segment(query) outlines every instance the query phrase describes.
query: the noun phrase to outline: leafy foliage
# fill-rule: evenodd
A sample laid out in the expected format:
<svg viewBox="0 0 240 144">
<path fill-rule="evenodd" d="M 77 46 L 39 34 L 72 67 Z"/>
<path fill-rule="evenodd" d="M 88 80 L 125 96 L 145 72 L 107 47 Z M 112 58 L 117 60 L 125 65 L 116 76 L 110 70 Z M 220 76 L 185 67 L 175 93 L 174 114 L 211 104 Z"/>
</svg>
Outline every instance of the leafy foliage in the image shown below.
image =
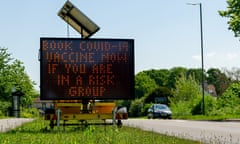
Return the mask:
<svg viewBox="0 0 240 144">
<path fill-rule="evenodd" d="M 171 98 L 171 102 L 173 103 L 177 103 L 179 102 L 192 100 L 199 95 L 201 95 L 201 92 L 199 86 L 194 79 L 195 78 L 190 77 L 187 79 L 183 74 L 178 80 L 177 78 L 176 84 L 176 88 L 173 92 L 173 97 Z"/>
<path fill-rule="evenodd" d="M 202 81 L 202 69 L 198 68 L 199 69 L 195 69 L 191 68 L 192 69 L 188 69 L 186 73 L 187 77 L 191 77 L 195 79 L 195 80 L 199 85 Z M 206 77 L 205 75 L 204 77 Z"/>
<path fill-rule="evenodd" d="M 216 91 L 218 95 L 221 95 L 227 88 L 231 83 L 231 81 L 227 75 L 219 70 L 220 69 L 212 68 L 207 71 L 208 76 L 206 77 L 208 84 L 212 84 L 216 87 Z"/>
<path fill-rule="evenodd" d="M 153 68 L 152 70 L 146 71 L 145 72 L 149 77 L 155 81 L 158 86 L 162 86 L 163 87 L 167 86 L 168 80 L 170 73 L 170 71 L 166 69 L 154 70 Z"/>
<path fill-rule="evenodd" d="M 205 94 L 204 97 L 204 103 L 205 111 L 205 115 L 215 115 L 216 108 L 217 102 L 215 98 L 208 94 Z M 192 109 L 191 114 L 194 115 L 198 115 L 202 114 L 202 98 L 203 97 L 199 96 L 194 100 L 194 107 Z"/>
<path fill-rule="evenodd" d="M 219 14 L 223 17 L 225 17 L 229 18 L 228 25 L 229 23 L 229 29 L 233 31 L 235 36 L 235 37 L 239 37 L 240 35 L 240 0 L 227 0 L 227 5 L 228 5 L 226 10 L 219 11 Z"/>
<path fill-rule="evenodd" d="M 182 75 L 176 82 L 176 88 L 173 92 L 173 96 L 170 99 L 171 104 L 171 108 L 175 116 L 176 115 L 192 115 L 192 113 L 194 110 L 196 113 L 200 113 L 198 112 L 202 110 L 201 109 L 197 111 L 196 110 L 198 109 L 192 110 L 195 108 L 198 103 L 198 100 L 196 103 L 196 98 L 197 100 L 199 96 L 200 98 L 201 93 L 199 85 L 197 83 L 191 76 L 188 78 L 187 79 L 185 75 Z"/>
<path fill-rule="evenodd" d="M 181 101 L 183 102 L 175 103 L 171 103 L 170 106 L 171 109 L 173 114 L 171 114 L 175 117 L 186 116 L 191 116 L 192 114 L 192 112 L 190 108 L 191 106 L 190 107 L 190 102 L 186 101 Z"/>
<path fill-rule="evenodd" d="M 21 117 L 26 118 L 35 118 L 39 116 L 39 112 L 38 109 L 34 108 L 30 108 L 26 109 L 23 109 L 21 112 Z"/>
<path fill-rule="evenodd" d="M 135 96 L 136 98 L 140 98 L 144 96 L 147 92 L 148 93 L 157 87 L 157 85 L 154 80 L 149 77 L 145 72 L 142 72 L 138 73 L 135 77 Z"/>
<path fill-rule="evenodd" d="M 240 83 L 233 83 L 223 94 L 218 100 L 217 107 L 218 110 L 222 109 L 224 114 L 236 114 L 236 113 L 240 114 L 240 105 L 239 107 L 240 103 Z"/>
<path fill-rule="evenodd" d="M 173 116 L 186 116 L 197 115 L 201 114 L 202 110 L 202 92 L 201 87 L 202 77 L 202 70 L 198 68 L 196 69 L 188 69 L 181 67 L 175 67 L 168 70 L 166 69 L 162 69 L 156 70 L 152 69 L 148 71 L 139 72 L 135 77 L 136 86 L 135 84 L 136 99 L 133 101 L 128 101 L 124 100 L 122 104 L 128 107 L 131 111 L 131 115 L 136 116 L 142 116 L 146 115 L 146 112 L 151 103 L 154 103 L 156 97 L 167 97 L 170 101 L 170 106 L 173 112 Z M 212 86 L 216 89 L 219 98 L 217 99 L 209 94 L 208 93 L 207 89 L 205 89 L 205 114 L 209 116 L 223 116 L 230 113 L 233 108 L 224 106 L 223 104 L 225 100 L 220 100 L 226 97 L 227 101 L 236 101 L 239 99 L 226 95 L 233 95 L 228 92 L 228 94 L 223 94 L 226 90 L 233 82 L 237 82 L 239 78 L 239 72 L 240 70 L 235 68 L 234 70 L 228 71 L 215 68 L 211 68 L 206 71 L 206 73 L 204 69 L 204 75 L 205 83 Z M 238 110 L 240 114 L 240 106 L 235 106 L 234 111 L 236 115 Z"/>
<path fill-rule="evenodd" d="M 8 115 L 8 111 L 9 113 L 8 109 L 11 105 L 11 103 L 6 101 L 0 101 L 0 117 L 6 115 Z"/>
<path fill-rule="evenodd" d="M 144 105 L 143 99 L 137 99 L 133 101 L 132 100 L 131 106 L 129 110 L 130 116 L 135 117 L 141 116 L 143 111 L 143 103 Z"/>
<path fill-rule="evenodd" d="M 224 71 L 224 72 L 229 79 L 231 81 L 236 82 L 240 81 L 240 69 L 236 67 L 231 68 L 230 70 L 225 68 Z"/>
<path fill-rule="evenodd" d="M 195 80 L 191 77 L 187 78 L 184 76 L 183 76 L 177 80 L 176 84 L 176 88 L 173 93 L 173 97 L 171 99 L 171 108 L 175 117 L 181 116 L 185 116 L 198 115 L 202 114 L 202 100 L 201 89 L 200 87 Z M 205 106 L 205 114 L 207 115 L 211 115 L 214 110 L 215 112 L 217 102 L 215 98 L 212 96 L 208 94 L 205 94 L 204 98 L 205 102 L 204 104 Z"/>
<path fill-rule="evenodd" d="M 171 69 L 170 70 L 170 74 L 168 80 L 169 78 L 167 86 L 171 88 L 175 88 L 175 84 L 177 79 L 183 75 L 181 74 L 186 74 L 187 69 L 182 67 L 175 67 Z"/>
<path fill-rule="evenodd" d="M 32 81 L 31 81 L 29 77 L 25 71 L 25 67 L 24 67 L 22 62 L 18 60 L 13 59 L 9 53 L 8 53 L 6 48 L 0 48 L 0 102 L 3 103 L 11 103 L 12 97 L 12 88 L 15 87 L 17 91 L 23 94 L 21 98 L 21 103 L 24 107 L 32 103 L 32 98 L 37 95 L 34 91 L 33 85 L 36 84 Z M 2 111 L 6 111 L 8 108 L 5 106 L 6 107 L 2 107 Z"/>
</svg>

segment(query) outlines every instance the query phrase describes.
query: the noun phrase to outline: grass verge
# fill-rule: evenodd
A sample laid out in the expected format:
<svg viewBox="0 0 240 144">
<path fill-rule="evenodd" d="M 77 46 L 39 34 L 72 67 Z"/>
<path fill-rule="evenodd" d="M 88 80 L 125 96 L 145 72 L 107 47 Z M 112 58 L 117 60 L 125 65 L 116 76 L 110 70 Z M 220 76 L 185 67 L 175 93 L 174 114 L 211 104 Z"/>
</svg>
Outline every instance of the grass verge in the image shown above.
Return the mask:
<svg viewBox="0 0 240 144">
<path fill-rule="evenodd" d="M 195 141 L 187 140 L 169 136 L 163 135 L 157 133 L 145 131 L 135 128 L 126 127 L 118 128 L 111 126 L 95 126 L 91 125 L 83 129 L 79 127 L 67 127 L 64 131 L 61 127 L 61 131 L 57 131 L 57 129 L 51 130 L 53 131 L 48 130 L 42 131 L 46 124 L 43 120 L 37 120 L 30 123 L 25 124 L 22 126 L 10 131 L 6 133 L 2 133 L 0 136 L 0 143 L 3 144 L 20 144 L 18 143 L 31 144 L 76 144 L 80 143 L 85 144 L 144 144 L 194 144 L 201 143 Z"/>
<path fill-rule="evenodd" d="M 232 120 L 237 119 L 235 120 L 239 119 L 240 121 L 240 116 L 238 115 L 227 115 L 213 116 L 199 115 L 195 115 L 193 116 L 182 116 L 174 117 L 174 119 L 178 119 L 193 120 L 204 120 L 215 121 L 219 121 Z"/>
</svg>

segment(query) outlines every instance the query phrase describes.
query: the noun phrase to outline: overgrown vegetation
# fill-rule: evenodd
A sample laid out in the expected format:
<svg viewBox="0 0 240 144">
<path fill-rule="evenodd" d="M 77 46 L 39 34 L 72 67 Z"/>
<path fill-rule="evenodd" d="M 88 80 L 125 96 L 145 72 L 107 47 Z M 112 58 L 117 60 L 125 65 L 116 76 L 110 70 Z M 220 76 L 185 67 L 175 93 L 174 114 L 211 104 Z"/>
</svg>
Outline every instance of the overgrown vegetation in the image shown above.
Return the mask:
<svg viewBox="0 0 240 144">
<path fill-rule="evenodd" d="M 65 131 L 61 130 L 59 133 L 56 129 L 52 131 L 40 131 L 45 125 L 44 121 L 38 120 L 32 123 L 28 123 L 18 128 L 13 130 L 6 133 L 2 133 L 0 136 L 0 144 L 17 144 L 21 143 L 28 144 L 73 144 L 81 143 L 86 144 L 147 144 L 190 144 L 199 143 L 199 142 L 177 138 L 159 134 L 152 132 L 144 131 L 135 128 L 123 127 L 119 129 L 115 127 L 109 126 L 103 127 L 105 126 L 90 126 L 85 129 L 79 129 L 75 127 L 66 127 Z"/>
<path fill-rule="evenodd" d="M 23 108 L 27 108 L 28 106 L 32 104 L 32 99 L 38 95 L 34 90 L 34 88 L 35 82 L 31 81 L 29 77 L 25 71 L 25 67 L 24 67 L 22 62 L 18 60 L 11 57 L 11 54 L 8 53 L 6 48 L 0 48 L 0 117 L 10 115 L 11 110 L 12 96 L 12 89 L 14 86 L 17 91 L 18 92 L 22 94 L 21 99 L 21 105 Z"/>
<path fill-rule="evenodd" d="M 233 31 L 235 37 L 239 37 L 240 35 L 240 14 L 239 16 L 240 10 L 240 1 L 238 0 L 226 0 L 227 4 L 227 8 L 228 9 L 219 11 L 219 13 L 221 16 L 229 18 L 228 25 L 229 23 L 229 29 Z"/>
<path fill-rule="evenodd" d="M 164 103 L 170 106 L 173 112 L 173 118 L 183 118 L 196 117 L 202 114 L 202 96 L 201 69 L 188 69 L 181 67 L 176 67 L 169 70 L 164 69 L 156 70 L 150 70 L 141 72 L 135 76 L 135 82 L 136 99 L 132 101 L 126 103 L 126 101 L 121 101 L 120 104 L 127 104 L 129 110 L 130 116 L 139 117 L 146 116 L 147 110 L 152 103 Z M 240 93 L 239 72 L 235 67 L 231 70 L 223 69 L 222 71 L 216 68 L 212 68 L 205 72 L 204 73 L 204 98 L 205 116 L 219 119 L 233 117 L 235 118 L 238 117 L 240 110 Z"/>
</svg>

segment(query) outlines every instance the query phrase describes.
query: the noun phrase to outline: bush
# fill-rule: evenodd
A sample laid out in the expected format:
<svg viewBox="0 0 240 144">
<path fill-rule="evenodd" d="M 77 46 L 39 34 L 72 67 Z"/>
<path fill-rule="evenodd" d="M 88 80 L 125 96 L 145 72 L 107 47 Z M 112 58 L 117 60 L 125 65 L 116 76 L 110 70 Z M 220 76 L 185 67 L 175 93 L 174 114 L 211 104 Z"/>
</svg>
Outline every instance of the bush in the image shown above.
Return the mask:
<svg viewBox="0 0 240 144">
<path fill-rule="evenodd" d="M 190 116 L 194 114 L 200 114 L 201 110 L 201 102 L 200 104 L 201 99 L 200 97 L 201 93 L 199 85 L 197 83 L 193 77 L 188 77 L 187 79 L 185 75 L 182 75 L 176 82 L 176 88 L 173 92 L 173 97 L 170 98 L 171 105 L 170 105 L 174 116 L 178 117 L 179 116 Z"/>
<path fill-rule="evenodd" d="M 205 114 L 208 115 L 212 115 L 212 112 L 216 111 L 217 107 L 217 102 L 215 97 L 214 99 L 214 97 L 210 95 L 206 95 L 204 100 L 206 101 L 204 101 L 205 105 Z"/>
<path fill-rule="evenodd" d="M 11 105 L 11 103 L 9 102 L 4 101 L 0 101 L 0 116 L 3 117 L 1 116 L 6 116 L 9 110 L 9 108 Z"/>
<path fill-rule="evenodd" d="M 26 118 L 34 118 L 39 116 L 39 112 L 38 109 L 34 108 L 26 108 L 22 109 L 21 113 L 21 117 Z"/>
<path fill-rule="evenodd" d="M 207 95 L 204 96 L 204 103 L 205 111 L 205 115 L 212 115 L 216 110 L 217 104 L 216 99 L 212 96 L 207 94 Z M 192 108 L 192 113 L 193 115 L 197 115 L 202 114 L 202 101 L 203 103 L 202 99 L 203 100 L 201 96 L 198 96 L 197 100 L 196 98 L 195 101 L 196 105 Z"/>
<path fill-rule="evenodd" d="M 191 105 L 190 102 L 186 101 L 181 101 L 183 102 L 179 102 L 175 104 L 172 103 L 170 106 L 171 110 L 172 110 L 172 114 L 174 117 L 185 116 L 190 116 L 192 115 L 190 105 Z"/>
<path fill-rule="evenodd" d="M 217 101 L 217 109 L 219 112 L 220 110 L 222 114 L 226 115 L 233 114 L 233 115 L 238 114 L 240 113 L 239 110 L 240 112 L 240 97 L 239 99 L 240 91 L 240 83 L 234 83 L 222 94 L 223 95 L 219 97 Z"/>
<path fill-rule="evenodd" d="M 191 111 L 192 115 L 198 115 L 202 114 L 202 98 L 201 97 L 197 97 L 194 101 L 196 101 L 194 103 L 196 104 L 191 107 Z"/>
<path fill-rule="evenodd" d="M 153 103 L 148 103 L 144 105 L 142 111 L 142 113 L 145 117 L 147 115 L 148 111 L 148 110 L 151 106 Z"/>
<path fill-rule="evenodd" d="M 136 117 L 144 115 L 142 114 L 143 104 L 143 100 L 141 99 L 137 99 L 133 101 L 132 101 L 129 111 L 129 115 L 133 117 Z"/>
</svg>

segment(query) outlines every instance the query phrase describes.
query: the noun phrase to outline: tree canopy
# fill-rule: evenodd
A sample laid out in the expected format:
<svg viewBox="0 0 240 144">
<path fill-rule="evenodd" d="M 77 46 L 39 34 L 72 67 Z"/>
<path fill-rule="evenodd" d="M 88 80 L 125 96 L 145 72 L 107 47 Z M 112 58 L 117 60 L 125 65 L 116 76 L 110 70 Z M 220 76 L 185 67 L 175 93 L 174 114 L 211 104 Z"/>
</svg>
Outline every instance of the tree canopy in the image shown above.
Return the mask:
<svg viewBox="0 0 240 144">
<path fill-rule="evenodd" d="M 135 77 L 135 97 L 138 98 L 142 97 L 146 94 L 150 92 L 156 88 L 157 88 L 157 85 L 154 80 L 149 77 L 145 72 L 142 72 L 138 73 Z"/>
<path fill-rule="evenodd" d="M 206 79 L 208 83 L 208 84 L 212 84 L 214 85 L 216 89 L 216 93 L 219 95 L 221 95 L 228 87 L 231 83 L 230 79 L 229 78 L 226 74 L 222 72 L 218 69 L 214 68 L 210 68 L 207 72 L 207 76 Z"/>
<path fill-rule="evenodd" d="M 34 88 L 35 82 L 30 79 L 26 72 L 22 62 L 18 60 L 11 57 L 11 54 L 8 53 L 6 48 L 0 48 L 0 105 L 4 104 L 4 107 L 0 107 L 0 111 L 3 111 L 7 109 L 7 106 L 9 106 L 11 102 L 12 98 L 12 88 L 15 87 L 17 91 L 23 94 L 21 98 L 21 105 L 27 106 L 28 105 L 32 103 L 32 99 L 36 94 L 34 90 Z"/>
<path fill-rule="evenodd" d="M 232 83 L 226 90 L 218 100 L 217 107 L 217 112 L 221 114 L 234 114 L 239 115 L 240 113 L 239 111 L 240 107 L 240 83 L 238 82 L 236 83 Z"/>
<path fill-rule="evenodd" d="M 235 37 L 239 37 L 240 35 L 240 0 L 227 0 L 227 5 L 228 5 L 226 10 L 220 10 L 219 13 L 222 17 L 226 17 L 229 18 L 228 23 L 230 31 L 231 29 L 234 33 Z"/>
<path fill-rule="evenodd" d="M 129 110 L 131 116 L 135 116 L 146 115 L 146 113 L 152 102 L 153 103 L 162 103 L 169 104 L 175 116 L 188 115 L 197 115 L 202 113 L 202 91 L 201 87 L 202 81 L 202 70 L 199 68 L 194 68 L 174 67 L 170 69 L 152 69 L 143 71 L 138 73 L 135 77 L 135 100 L 131 101 L 122 100 L 122 104 L 128 106 Z M 205 115 L 216 115 L 228 113 L 228 111 L 223 110 L 223 105 L 226 97 L 233 93 L 225 92 L 233 83 L 238 81 L 239 77 L 239 73 L 240 69 L 234 68 L 236 69 L 228 70 L 225 69 L 221 70 L 217 68 L 211 68 L 207 70 L 204 70 L 205 98 Z M 217 98 L 211 92 L 213 89 L 217 91 Z M 236 102 L 236 99 L 232 100 Z"/>
<path fill-rule="evenodd" d="M 140 98 L 144 96 L 148 97 L 151 95 L 156 95 L 157 97 L 156 92 L 157 93 L 161 93 L 159 91 L 160 90 L 166 91 L 167 92 L 162 92 L 164 93 L 168 93 L 167 91 L 172 90 L 176 89 L 177 79 L 184 76 L 188 79 L 194 79 L 195 83 L 196 82 L 200 87 L 202 82 L 201 76 L 202 78 L 202 72 L 200 68 L 189 68 L 189 69 L 182 67 L 174 67 L 170 69 L 158 69 L 160 70 L 153 69 L 145 71 L 143 71 L 139 73 L 135 76 L 135 96 L 136 98 Z M 204 69 L 204 77 L 205 83 L 209 85 L 213 85 L 215 88 L 218 96 L 220 96 L 232 82 L 232 80 L 226 72 L 226 70 L 222 71 L 219 69 L 215 68 L 211 68 L 206 71 Z M 227 71 L 229 73 L 231 72 L 236 73 L 237 69 L 233 69 L 236 71 Z M 164 94 L 159 95 L 157 96 L 168 96 Z M 147 98 L 150 99 L 154 99 L 152 98 Z"/>
</svg>

